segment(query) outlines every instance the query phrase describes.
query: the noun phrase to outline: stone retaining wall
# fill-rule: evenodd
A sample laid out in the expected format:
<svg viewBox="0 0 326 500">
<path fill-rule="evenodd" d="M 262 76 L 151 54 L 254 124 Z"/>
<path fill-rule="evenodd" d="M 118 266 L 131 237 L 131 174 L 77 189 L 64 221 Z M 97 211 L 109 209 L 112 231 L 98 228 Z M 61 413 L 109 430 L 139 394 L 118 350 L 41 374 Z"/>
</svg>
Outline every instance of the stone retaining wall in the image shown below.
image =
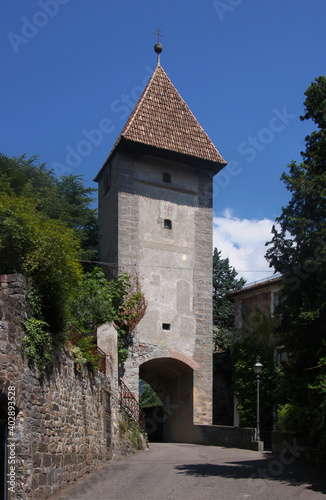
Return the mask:
<svg viewBox="0 0 326 500">
<path fill-rule="evenodd" d="M 2 416 L 5 412 L 4 405 L 9 394 L 15 393 L 15 402 L 16 418 L 12 437 L 9 433 L 8 445 L 14 443 L 15 459 L 14 469 L 15 475 L 15 499 L 25 499 L 47 498 L 57 490 L 96 469 L 115 453 L 118 443 L 118 426 L 117 419 L 118 407 L 116 395 L 112 390 L 110 380 L 99 372 L 91 374 L 85 368 L 83 374 L 75 371 L 73 359 L 68 352 L 62 352 L 58 355 L 56 363 L 49 375 L 40 383 L 37 372 L 28 368 L 27 363 L 21 356 L 22 339 L 24 334 L 20 321 L 27 319 L 25 296 L 28 290 L 28 284 L 22 275 L 1 275 L 0 280 L 0 390 Z"/>
<path fill-rule="evenodd" d="M 264 451 L 264 443 L 261 441 L 255 441 L 255 429 L 251 428 L 247 428 L 213 425 L 194 425 L 194 443 L 198 444 L 220 446 L 254 450 L 255 451 Z"/>
<path fill-rule="evenodd" d="M 316 461 L 314 451 L 310 442 L 306 438 L 302 437 L 298 438 L 294 436 L 286 435 L 279 431 L 272 431 L 272 451 L 273 455 L 278 456 L 284 465 L 288 459 L 288 464 L 296 460 L 304 460 L 316 466 Z"/>
</svg>

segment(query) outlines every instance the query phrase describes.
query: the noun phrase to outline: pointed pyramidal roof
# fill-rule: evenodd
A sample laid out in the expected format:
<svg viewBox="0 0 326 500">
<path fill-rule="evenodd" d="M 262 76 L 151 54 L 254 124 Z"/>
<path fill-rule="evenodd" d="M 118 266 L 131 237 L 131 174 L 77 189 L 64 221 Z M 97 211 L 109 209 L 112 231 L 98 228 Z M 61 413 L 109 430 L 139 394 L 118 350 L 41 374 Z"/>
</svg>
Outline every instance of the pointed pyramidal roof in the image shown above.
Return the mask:
<svg viewBox="0 0 326 500">
<path fill-rule="evenodd" d="M 227 164 L 194 116 L 185 102 L 180 95 L 163 69 L 158 62 L 153 74 L 123 129 L 104 165 L 109 161 L 117 150 L 131 144 L 144 146 L 157 153 L 169 153 L 182 159 L 186 162 L 191 159 L 201 163 L 209 164 L 215 174 Z M 99 181 L 100 172 L 94 180 Z"/>
</svg>

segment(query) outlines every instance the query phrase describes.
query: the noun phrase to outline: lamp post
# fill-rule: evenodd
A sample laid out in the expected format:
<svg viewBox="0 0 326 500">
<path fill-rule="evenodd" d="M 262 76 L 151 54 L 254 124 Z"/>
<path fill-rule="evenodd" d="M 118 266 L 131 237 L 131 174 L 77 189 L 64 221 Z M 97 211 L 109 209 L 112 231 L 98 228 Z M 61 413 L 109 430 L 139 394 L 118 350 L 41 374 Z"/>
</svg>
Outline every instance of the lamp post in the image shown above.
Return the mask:
<svg viewBox="0 0 326 500">
<path fill-rule="evenodd" d="M 258 360 L 257 361 L 254 366 L 254 371 L 256 375 L 257 383 L 257 441 L 260 441 L 260 424 L 259 405 L 259 390 L 260 376 L 263 366 Z"/>
</svg>

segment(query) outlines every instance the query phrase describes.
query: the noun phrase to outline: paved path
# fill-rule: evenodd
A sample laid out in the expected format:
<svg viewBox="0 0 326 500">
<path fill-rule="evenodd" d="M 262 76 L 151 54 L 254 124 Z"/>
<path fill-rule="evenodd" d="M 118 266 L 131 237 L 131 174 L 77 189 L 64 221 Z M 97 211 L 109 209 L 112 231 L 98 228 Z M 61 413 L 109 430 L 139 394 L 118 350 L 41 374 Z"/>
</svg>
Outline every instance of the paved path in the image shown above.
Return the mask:
<svg viewBox="0 0 326 500">
<path fill-rule="evenodd" d="M 302 499 L 307 500 L 326 499 L 326 481 L 321 481 L 313 470 L 302 463 L 290 463 L 294 460 L 289 452 L 279 457 L 273 457 L 270 452 L 262 453 L 252 451 L 188 444 L 152 443 L 149 451 L 141 451 L 132 456 L 111 461 L 101 469 L 55 495 L 50 499 L 75 500 L 161 500 L 165 499 L 182 500 L 201 500 L 205 499 L 216 500 L 252 500 L 256 499 L 273 500 Z"/>
</svg>

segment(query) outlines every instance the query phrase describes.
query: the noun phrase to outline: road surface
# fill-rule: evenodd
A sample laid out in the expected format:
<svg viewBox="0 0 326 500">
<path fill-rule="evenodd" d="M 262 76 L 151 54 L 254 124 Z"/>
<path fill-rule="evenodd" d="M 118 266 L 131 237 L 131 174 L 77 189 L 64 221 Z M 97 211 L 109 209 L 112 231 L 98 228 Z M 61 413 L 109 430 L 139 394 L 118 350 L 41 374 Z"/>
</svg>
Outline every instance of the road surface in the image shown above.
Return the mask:
<svg viewBox="0 0 326 500">
<path fill-rule="evenodd" d="M 142 451 L 128 457 L 110 461 L 98 471 L 92 474 L 52 496 L 50 500 L 161 500 L 165 499 L 182 500 L 202 500 L 206 499 L 233 500 L 253 500 L 257 499 L 272 500 L 301 499 L 307 500 L 326 499 L 326 480 L 322 481 L 314 470 L 302 462 L 294 463 L 290 450 L 275 458 L 270 452 L 261 453 L 253 451 L 199 445 L 167 443 L 151 443 L 149 451 Z"/>
</svg>

